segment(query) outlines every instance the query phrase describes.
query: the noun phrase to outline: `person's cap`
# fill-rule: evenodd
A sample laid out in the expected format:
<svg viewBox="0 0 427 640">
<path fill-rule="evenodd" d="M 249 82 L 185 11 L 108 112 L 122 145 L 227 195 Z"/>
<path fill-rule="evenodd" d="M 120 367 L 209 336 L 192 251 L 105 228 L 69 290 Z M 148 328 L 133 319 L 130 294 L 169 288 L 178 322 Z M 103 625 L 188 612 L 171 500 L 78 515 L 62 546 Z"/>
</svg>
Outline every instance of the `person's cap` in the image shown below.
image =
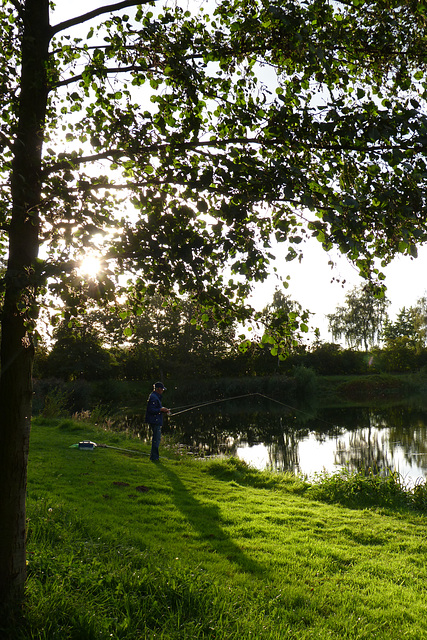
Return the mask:
<svg viewBox="0 0 427 640">
<path fill-rule="evenodd" d="M 154 384 L 154 388 L 160 388 L 164 390 L 166 390 L 166 388 L 162 382 L 157 382 Z"/>
</svg>

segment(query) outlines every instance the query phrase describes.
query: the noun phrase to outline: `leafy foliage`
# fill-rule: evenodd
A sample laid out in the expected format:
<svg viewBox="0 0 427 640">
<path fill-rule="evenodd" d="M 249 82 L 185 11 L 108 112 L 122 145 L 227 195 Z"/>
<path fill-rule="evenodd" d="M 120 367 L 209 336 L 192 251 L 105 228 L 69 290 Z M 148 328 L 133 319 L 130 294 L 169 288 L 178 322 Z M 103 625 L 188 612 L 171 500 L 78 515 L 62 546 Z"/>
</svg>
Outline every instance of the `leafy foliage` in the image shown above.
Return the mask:
<svg viewBox="0 0 427 640">
<path fill-rule="evenodd" d="M 273 294 L 273 301 L 264 308 L 262 315 L 265 330 L 261 340 L 261 345 L 271 345 L 270 350 L 271 354 L 277 356 L 282 359 L 291 352 L 296 350 L 302 343 L 302 334 L 309 332 L 307 323 L 309 316 L 309 312 L 302 310 L 301 305 L 282 293 L 278 288 Z"/>
<path fill-rule="evenodd" d="M 356 262 L 364 276 L 374 268 L 375 256 L 387 261 L 396 250 L 416 255 L 416 244 L 425 239 L 424 194 L 426 171 L 422 150 L 426 127 L 424 111 L 424 57 L 425 24 L 423 3 L 377 2 L 334 3 L 324 2 L 288 3 L 247 0 L 221 1 L 214 13 L 193 14 L 178 7 L 154 8 L 154 3 L 120 2 L 114 14 L 107 7 L 49 27 L 46 79 L 32 78 L 43 83 L 47 111 L 39 116 L 43 135 L 43 162 L 38 184 L 42 194 L 35 213 L 42 241 L 49 249 L 49 257 L 33 264 L 37 285 L 48 284 L 53 292 L 62 294 L 74 311 L 82 310 L 87 296 L 110 300 L 118 288 L 117 274 L 127 269 L 142 274 L 135 287 L 137 294 L 188 290 L 203 303 L 221 303 L 224 313 L 248 291 L 250 278 L 264 279 L 271 263 L 268 248 L 271 236 L 288 241 L 287 260 L 296 257 L 306 229 L 327 247 L 336 244 Z M 5 1 L 0 16 L 4 34 L 2 89 L 2 239 L 5 252 L 13 195 L 8 178 L 14 156 L 13 145 L 20 117 L 21 51 L 17 45 L 31 25 L 17 4 Z M 98 242 L 103 234 L 104 268 L 95 286 L 76 277 L 78 255 Z M 220 268 L 227 264 L 235 278 L 227 282 Z M 124 197 L 131 201 L 136 214 L 122 206 Z M 82 35 L 89 18 L 99 18 Z"/>
</svg>

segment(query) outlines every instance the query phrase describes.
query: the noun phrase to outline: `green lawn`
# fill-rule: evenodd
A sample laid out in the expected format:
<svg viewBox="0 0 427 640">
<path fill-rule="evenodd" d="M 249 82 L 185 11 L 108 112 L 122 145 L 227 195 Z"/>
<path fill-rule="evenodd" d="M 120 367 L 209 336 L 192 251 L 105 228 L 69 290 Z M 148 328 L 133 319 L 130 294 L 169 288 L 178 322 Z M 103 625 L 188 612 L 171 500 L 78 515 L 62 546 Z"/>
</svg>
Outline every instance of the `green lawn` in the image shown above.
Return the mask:
<svg viewBox="0 0 427 640">
<path fill-rule="evenodd" d="M 28 479 L 28 594 L 24 620 L 15 626 L 12 638 L 75 640 L 118 638 L 133 640 L 145 638 L 279 639 L 410 638 L 417 640 L 427 638 L 426 514 L 384 505 L 361 509 L 314 500 L 315 490 L 302 481 L 287 475 L 255 472 L 236 461 L 196 461 L 162 447 L 165 457 L 160 464 L 149 463 L 147 447 L 134 440 L 67 421 L 37 421 L 33 426 Z M 102 448 L 84 452 L 69 446 L 84 439 L 135 450 L 135 454 Z"/>
</svg>

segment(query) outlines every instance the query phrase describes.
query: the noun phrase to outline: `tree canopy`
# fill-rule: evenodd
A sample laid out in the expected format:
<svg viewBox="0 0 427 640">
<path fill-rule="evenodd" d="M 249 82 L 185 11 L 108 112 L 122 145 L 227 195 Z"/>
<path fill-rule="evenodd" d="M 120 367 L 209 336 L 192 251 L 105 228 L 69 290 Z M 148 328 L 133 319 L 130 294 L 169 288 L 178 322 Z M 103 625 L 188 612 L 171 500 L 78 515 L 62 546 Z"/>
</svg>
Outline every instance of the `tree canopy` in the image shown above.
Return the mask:
<svg viewBox="0 0 427 640">
<path fill-rule="evenodd" d="M 415 306 L 408 308 L 403 307 L 399 312 L 394 322 L 386 322 L 383 331 L 383 336 L 386 346 L 392 346 L 398 342 L 403 343 L 407 346 L 418 349 L 424 348 L 426 344 L 427 320 L 426 309 L 427 299 L 424 297 L 418 300 Z"/>
<path fill-rule="evenodd" d="M 16 135 L 22 120 L 37 127 L 44 160 L 38 177 L 41 193 L 32 211 L 45 251 L 34 266 L 34 280 L 63 295 L 69 305 L 82 308 L 85 296 L 112 297 L 117 288 L 116 275 L 127 270 L 141 275 L 134 288 L 139 292 L 191 291 L 202 302 L 240 302 L 252 278 L 263 278 L 270 268 L 269 239 L 287 240 L 286 259 L 296 256 L 305 233 L 314 234 L 327 248 L 336 243 L 357 264 L 364 275 L 397 250 L 416 255 L 416 244 L 425 239 L 424 198 L 426 171 L 423 149 L 426 132 L 424 59 L 425 5 L 418 2 L 290 2 L 238 0 L 219 3 L 212 16 L 207 10 L 194 14 L 179 7 L 159 9 L 156 3 L 119 2 L 53 26 L 47 24 L 47 1 L 3 2 L 2 25 L 5 35 L 1 135 L 3 143 L 2 219 L 4 252 L 8 251 L 12 190 L 8 174 L 16 160 Z M 106 261 L 97 286 L 85 287 L 75 272 L 78 255 L 98 241 L 104 233 L 103 255 Z M 22 66 L 26 29 L 37 29 L 39 52 L 45 63 L 35 70 L 35 61 Z M 33 95 L 28 113 L 22 113 L 24 80 L 20 70 L 29 72 L 28 89 Z M 219 268 L 227 264 L 235 278 L 232 284 Z"/>
<path fill-rule="evenodd" d="M 283 241 L 285 260 L 297 257 L 307 233 L 316 236 L 326 249 L 335 244 L 356 263 L 362 275 L 381 277 L 381 267 L 397 251 L 416 255 L 416 244 L 426 240 L 425 193 L 426 175 L 426 3 L 413 0 L 290 0 L 220 0 L 213 11 L 192 12 L 177 5 L 162 7 L 157 3 L 123 0 L 58 23 L 51 22 L 49 0 L 2 0 L 0 11 L 2 42 L 0 72 L 0 249 L 7 262 L 3 286 L 0 398 L 2 409 L 0 420 L 0 521 L 7 524 L 0 546 L 0 588 L 2 600 L 21 592 L 25 573 L 25 472 L 30 428 L 33 333 L 40 305 L 50 299 L 47 294 L 61 296 L 71 314 L 84 311 L 87 298 L 110 302 L 127 288 L 131 307 L 138 307 L 146 294 L 187 294 L 201 305 L 214 307 L 217 321 L 246 318 L 249 312 L 243 301 L 253 280 L 263 280 L 271 268 L 270 238 Z M 78 273 L 79 258 L 99 242 L 104 266 L 96 280 L 90 281 Z M 128 287 L 120 276 L 127 272 L 135 274 Z"/>
<path fill-rule="evenodd" d="M 144 307 L 138 314 L 130 316 L 124 304 L 121 315 L 110 309 L 95 309 L 88 312 L 70 327 L 65 319 L 56 328 L 53 334 L 53 345 L 48 353 L 44 352 L 38 367 L 41 376 L 71 380 L 82 377 L 91 380 L 117 376 L 135 380 L 162 379 L 171 376 L 186 378 L 215 375 L 221 361 L 237 351 L 236 327 L 232 324 L 219 324 L 198 309 L 194 302 L 182 300 L 178 306 L 169 300 L 156 295 L 146 300 Z"/>
<path fill-rule="evenodd" d="M 302 344 L 302 334 L 309 332 L 307 323 L 309 315 L 309 311 L 303 311 L 301 305 L 295 301 L 278 289 L 276 289 L 274 293 L 272 302 L 264 308 L 262 316 L 265 330 L 261 340 L 262 345 L 272 345 L 270 350 L 272 355 L 278 355 L 279 359 L 285 357 L 284 354 L 288 354 Z"/>
</svg>

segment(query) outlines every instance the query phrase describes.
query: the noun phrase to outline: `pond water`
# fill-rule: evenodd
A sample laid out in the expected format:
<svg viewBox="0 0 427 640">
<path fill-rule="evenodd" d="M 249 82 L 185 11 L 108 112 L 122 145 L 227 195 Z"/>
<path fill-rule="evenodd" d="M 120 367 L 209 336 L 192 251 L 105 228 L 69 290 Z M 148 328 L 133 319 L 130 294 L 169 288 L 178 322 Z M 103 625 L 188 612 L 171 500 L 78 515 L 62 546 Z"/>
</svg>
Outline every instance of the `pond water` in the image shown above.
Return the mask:
<svg viewBox="0 0 427 640">
<path fill-rule="evenodd" d="M 309 477 L 324 471 L 331 473 L 343 468 L 355 471 L 372 469 L 380 474 L 390 470 L 399 472 L 409 485 L 427 476 L 427 406 L 417 403 L 408 402 L 391 406 L 361 406 L 342 409 L 321 409 L 279 407 L 264 397 L 249 403 L 245 402 L 230 402 L 182 412 L 167 419 L 163 433 L 183 446 L 183 451 L 202 456 L 234 455 L 259 469 L 270 469 L 300 473 Z M 148 439 L 150 433 L 143 434 Z"/>
</svg>

